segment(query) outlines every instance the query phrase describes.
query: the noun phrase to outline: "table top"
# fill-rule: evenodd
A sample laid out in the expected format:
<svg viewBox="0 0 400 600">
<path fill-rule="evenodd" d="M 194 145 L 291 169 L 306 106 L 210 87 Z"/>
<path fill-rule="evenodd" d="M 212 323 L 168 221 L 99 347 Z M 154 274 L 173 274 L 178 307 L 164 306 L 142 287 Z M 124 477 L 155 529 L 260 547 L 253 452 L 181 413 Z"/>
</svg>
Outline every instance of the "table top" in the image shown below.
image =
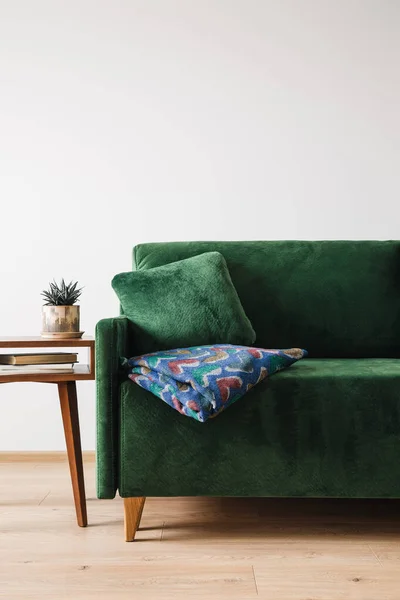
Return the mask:
<svg viewBox="0 0 400 600">
<path fill-rule="evenodd" d="M 46 338 L 39 336 L 0 336 L 0 348 L 6 348 L 51 347 L 93 347 L 95 342 L 94 337 L 85 335 L 80 338 L 70 338 L 56 339 Z"/>
</svg>

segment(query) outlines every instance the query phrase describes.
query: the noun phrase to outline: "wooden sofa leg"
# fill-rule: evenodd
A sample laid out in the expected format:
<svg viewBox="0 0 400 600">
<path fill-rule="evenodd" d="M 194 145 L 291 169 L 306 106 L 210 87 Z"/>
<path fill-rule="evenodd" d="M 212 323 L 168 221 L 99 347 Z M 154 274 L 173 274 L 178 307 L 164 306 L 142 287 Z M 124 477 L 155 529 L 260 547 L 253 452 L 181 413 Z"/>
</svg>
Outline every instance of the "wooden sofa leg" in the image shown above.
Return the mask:
<svg viewBox="0 0 400 600">
<path fill-rule="evenodd" d="M 134 540 L 136 532 L 139 526 L 142 514 L 145 501 L 145 497 L 131 497 L 127 498 L 124 498 L 124 519 L 125 537 L 125 541 L 130 542 Z"/>
</svg>

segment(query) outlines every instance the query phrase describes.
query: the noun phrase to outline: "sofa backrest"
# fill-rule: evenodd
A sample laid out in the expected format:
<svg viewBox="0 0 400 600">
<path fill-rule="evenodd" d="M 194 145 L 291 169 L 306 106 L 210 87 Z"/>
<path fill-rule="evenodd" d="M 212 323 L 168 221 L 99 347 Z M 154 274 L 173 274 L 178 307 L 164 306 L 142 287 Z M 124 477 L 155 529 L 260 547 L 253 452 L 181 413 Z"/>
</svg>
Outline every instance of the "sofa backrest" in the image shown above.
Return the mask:
<svg viewBox="0 0 400 600">
<path fill-rule="evenodd" d="M 400 241 L 243 241 L 237 242 L 180 242 L 139 244 L 133 250 L 133 269 L 148 269 L 213 250 L 219 251 L 226 259 L 234 285 L 257 334 L 256 346 L 270 348 L 301 347 L 308 350 L 311 357 L 400 357 Z"/>
</svg>

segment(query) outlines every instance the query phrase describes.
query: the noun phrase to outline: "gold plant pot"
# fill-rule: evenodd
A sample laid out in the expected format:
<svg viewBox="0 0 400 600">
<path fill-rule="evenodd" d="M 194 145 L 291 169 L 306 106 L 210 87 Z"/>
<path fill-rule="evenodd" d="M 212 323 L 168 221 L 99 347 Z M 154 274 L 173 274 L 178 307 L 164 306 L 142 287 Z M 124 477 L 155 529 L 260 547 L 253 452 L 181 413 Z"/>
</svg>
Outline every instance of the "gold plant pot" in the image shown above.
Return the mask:
<svg viewBox="0 0 400 600">
<path fill-rule="evenodd" d="M 49 305 L 42 306 L 42 337 L 51 338 L 57 338 L 61 339 L 66 338 L 77 338 L 82 336 L 83 332 L 80 331 L 80 306 L 78 305 L 59 306 Z"/>
</svg>

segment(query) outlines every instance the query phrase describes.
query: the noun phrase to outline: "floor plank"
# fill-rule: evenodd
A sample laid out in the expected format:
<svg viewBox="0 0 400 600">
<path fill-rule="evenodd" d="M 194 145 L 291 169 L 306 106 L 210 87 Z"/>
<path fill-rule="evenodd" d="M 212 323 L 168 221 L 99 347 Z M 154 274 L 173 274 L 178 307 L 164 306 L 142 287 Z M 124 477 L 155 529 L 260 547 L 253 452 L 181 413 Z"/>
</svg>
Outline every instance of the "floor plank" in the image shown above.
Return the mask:
<svg viewBox="0 0 400 600">
<path fill-rule="evenodd" d="M 147 498 L 136 541 L 128 545 L 123 539 L 123 505 L 120 498 L 110 501 L 96 500 L 94 464 L 85 464 L 89 525 L 86 529 L 77 528 L 67 465 L 55 461 L 47 463 L 0 463 L 0 598 L 15 600 L 61 599 L 90 600 L 141 598 L 152 600 L 173 600 L 185 597 L 218 599 L 229 598 L 279 600 L 333 600 L 345 598 L 351 600 L 397 600 L 400 596 L 400 521 L 398 517 L 400 502 L 319 500 L 219 498 Z"/>
<path fill-rule="evenodd" d="M 300 560 L 294 561 L 289 564 L 283 564 L 277 561 L 273 561 L 265 565 L 255 566 L 254 570 L 259 596 L 267 599 L 283 598 L 287 600 L 296 600 L 300 598 L 316 600 L 334 600 L 338 599 L 355 600 L 394 600 L 399 598 L 399 575 L 393 568 L 383 567 L 379 565 L 361 565 L 354 559 L 348 563 L 343 560 L 341 564 L 321 565 L 312 564 L 308 569 L 304 569 L 304 562 Z"/>
</svg>

